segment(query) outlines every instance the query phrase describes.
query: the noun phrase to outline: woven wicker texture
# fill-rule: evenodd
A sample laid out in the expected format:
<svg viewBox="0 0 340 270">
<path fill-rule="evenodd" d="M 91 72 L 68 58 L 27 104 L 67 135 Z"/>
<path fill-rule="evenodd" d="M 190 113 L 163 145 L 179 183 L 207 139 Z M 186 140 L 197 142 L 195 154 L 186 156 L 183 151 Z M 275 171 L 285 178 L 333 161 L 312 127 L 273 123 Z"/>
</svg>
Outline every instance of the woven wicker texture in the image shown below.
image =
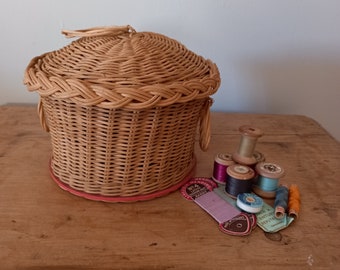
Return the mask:
<svg viewBox="0 0 340 270">
<path fill-rule="evenodd" d="M 24 81 L 30 91 L 37 91 L 41 98 L 39 113 L 43 127 L 51 133 L 53 155 L 51 164 L 54 175 L 64 183 L 75 189 L 88 193 L 114 197 L 135 196 L 142 194 L 148 194 L 168 188 L 182 180 L 194 165 L 194 145 L 197 126 L 200 122 L 200 144 L 202 149 L 206 149 L 210 138 L 209 121 L 210 95 L 216 92 L 220 84 L 219 72 L 215 64 L 192 52 L 176 41 L 160 34 L 148 32 L 137 32 L 129 26 L 121 27 L 105 27 L 74 31 L 63 31 L 67 37 L 80 37 L 64 48 L 33 58 L 26 69 Z"/>
</svg>

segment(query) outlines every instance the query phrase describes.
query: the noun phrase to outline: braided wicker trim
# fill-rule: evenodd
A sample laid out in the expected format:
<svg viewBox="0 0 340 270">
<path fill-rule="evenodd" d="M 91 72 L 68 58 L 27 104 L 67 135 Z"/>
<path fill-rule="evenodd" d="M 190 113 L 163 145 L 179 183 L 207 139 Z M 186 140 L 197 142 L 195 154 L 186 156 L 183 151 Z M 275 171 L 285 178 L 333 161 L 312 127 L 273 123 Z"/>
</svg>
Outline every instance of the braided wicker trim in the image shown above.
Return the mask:
<svg viewBox="0 0 340 270">
<path fill-rule="evenodd" d="M 81 36 L 81 38 L 61 49 L 32 59 L 25 72 L 24 82 L 30 91 L 36 91 L 43 97 L 52 96 L 57 99 L 66 99 L 83 106 L 96 106 L 104 108 L 116 108 L 143 109 L 158 106 L 166 106 L 176 103 L 182 103 L 197 99 L 205 98 L 215 93 L 220 85 L 220 76 L 217 66 L 209 60 L 203 58 L 186 49 L 183 45 L 174 40 L 159 34 L 146 32 L 137 33 L 130 27 L 121 27 L 117 29 L 106 28 L 104 29 L 96 28 L 89 31 L 83 30 L 67 32 L 68 36 Z"/>
</svg>

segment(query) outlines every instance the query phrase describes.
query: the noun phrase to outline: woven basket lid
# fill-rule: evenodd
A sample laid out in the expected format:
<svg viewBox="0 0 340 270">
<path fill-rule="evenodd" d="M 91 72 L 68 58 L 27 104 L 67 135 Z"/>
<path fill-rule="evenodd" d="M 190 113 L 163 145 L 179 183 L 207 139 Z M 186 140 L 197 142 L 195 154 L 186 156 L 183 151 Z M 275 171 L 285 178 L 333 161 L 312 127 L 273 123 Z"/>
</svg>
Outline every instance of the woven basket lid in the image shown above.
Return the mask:
<svg viewBox="0 0 340 270">
<path fill-rule="evenodd" d="M 205 98 L 215 93 L 220 85 L 220 78 L 217 66 L 209 60 L 197 55 L 175 40 L 160 34 L 149 32 L 136 32 L 130 25 L 120 27 L 103 27 L 72 31 L 62 31 L 68 37 L 80 37 L 70 44 L 58 50 L 47 53 L 32 59 L 26 70 L 24 81 L 30 91 L 37 91 L 42 97 L 51 96 L 55 98 L 68 99 L 77 104 L 88 106 L 94 105 L 105 108 L 116 108 L 143 109 L 156 106 L 166 106 L 176 103 L 187 102 L 192 100 Z"/>
</svg>

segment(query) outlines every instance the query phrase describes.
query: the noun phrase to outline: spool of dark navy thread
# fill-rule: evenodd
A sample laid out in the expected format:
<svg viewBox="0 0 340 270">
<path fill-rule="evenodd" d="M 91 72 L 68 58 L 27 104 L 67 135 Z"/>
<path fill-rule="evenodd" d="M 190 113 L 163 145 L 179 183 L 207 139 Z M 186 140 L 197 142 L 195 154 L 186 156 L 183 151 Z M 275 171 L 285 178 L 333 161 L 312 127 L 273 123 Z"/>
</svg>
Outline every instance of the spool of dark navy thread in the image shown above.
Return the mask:
<svg viewBox="0 0 340 270">
<path fill-rule="evenodd" d="M 236 199 L 239 193 L 250 193 L 252 188 L 252 181 L 254 177 L 255 173 L 254 170 L 247 166 L 246 165 L 234 164 L 235 165 L 230 165 L 227 169 L 227 179 L 225 189 L 226 193 L 231 197 Z"/>
<path fill-rule="evenodd" d="M 277 219 L 281 219 L 285 217 L 286 212 L 288 205 L 289 190 L 288 187 L 284 186 L 279 186 L 276 191 L 276 195 L 274 204 L 275 212 L 275 216 Z"/>
<path fill-rule="evenodd" d="M 213 175 L 212 177 L 215 182 L 217 182 L 221 184 L 225 184 L 226 183 L 227 173 L 226 171 L 229 166 L 236 163 L 232 160 L 232 156 L 230 153 L 227 153 L 223 154 L 217 154 L 214 161 L 214 166 Z"/>
<path fill-rule="evenodd" d="M 254 193 L 255 193 L 261 197 L 271 199 L 275 198 L 276 194 L 276 191 L 279 185 L 279 179 L 283 177 L 285 173 L 284 169 L 279 165 L 274 163 L 266 162 L 261 162 L 256 165 L 256 171 L 258 175 L 257 179 L 256 184 L 253 185 L 253 189 Z"/>
</svg>

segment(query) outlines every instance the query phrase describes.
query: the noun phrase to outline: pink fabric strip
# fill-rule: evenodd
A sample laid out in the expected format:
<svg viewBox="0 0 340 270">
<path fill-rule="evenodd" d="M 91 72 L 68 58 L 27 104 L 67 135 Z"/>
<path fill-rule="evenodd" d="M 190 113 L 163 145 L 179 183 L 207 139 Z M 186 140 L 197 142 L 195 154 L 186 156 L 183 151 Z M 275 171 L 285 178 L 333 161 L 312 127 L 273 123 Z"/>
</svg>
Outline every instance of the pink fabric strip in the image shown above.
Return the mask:
<svg viewBox="0 0 340 270">
<path fill-rule="evenodd" d="M 227 221 L 240 214 L 241 212 L 230 204 L 217 195 L 216 193 L 212 192 L 207 192 L 207 193 L 199 197 L 194 200 L 195 202 L 196 203 L 208 213 L 220 224 Z"/>
</svg>

